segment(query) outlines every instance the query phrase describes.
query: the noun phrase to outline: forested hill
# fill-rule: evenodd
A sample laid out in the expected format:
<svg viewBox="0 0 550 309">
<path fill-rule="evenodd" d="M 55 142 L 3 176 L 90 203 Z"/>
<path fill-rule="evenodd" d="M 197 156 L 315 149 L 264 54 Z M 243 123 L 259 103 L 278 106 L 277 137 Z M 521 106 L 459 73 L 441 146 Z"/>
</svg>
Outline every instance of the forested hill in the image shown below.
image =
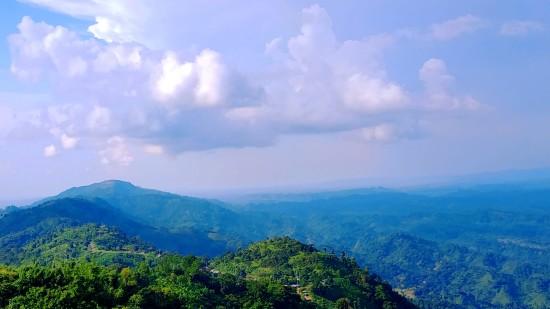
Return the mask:
<svg viewBox="0 0 550 309">
<path fill-rule="evenodd" d="M 0 252 L 18 250 L 30 240 L 44 235 L 62 227 L 76 226 L 87 223 L 94 223 L 102 225 L 115 226 L 131 236 L 139 236 L 144 240 L 154 244 L 161 249 L 177 252 L 215 256 L 228 250 L 226 242 L 212 240 L 204 230 L 185 227 L 168 229 L 162 226 L 153 226 L 137 221 L 133 218 L 102 199 L 89 197 L 88 199 L 80 198 L 65 198 L 48 200 L 34 207 L 14 210 L 0 218 Z M 158 210 L 153 202 L 149 211 L 153 213 Z"/>
<path fill-rule="evenodd" d="M 67 198 L 101 199 L 133 220 L 145 224 L 155 226 L 161 226 L 172 229 L 188 229 L 207 230 L 211 229 L 213 224 L 220 225 L 229 219 L 234 222 L 239 219 L 235 213 L 224 207 L 221 202 L 204 199 L 178 195 L 150 189 L 145 189 L 124 181 L 114 180 L 109 180 L 103 182 L 81 187 L 71 188 L 47 200 Z"/>
<path fill-rule="evenodd" d="M 515 184 L 460 187 L 430 188 L 401 191 L 381 188 L 262 197 L 252 204 L 229 207 L 221 202 L 177 195 L 138 187 L 126 182 L 108 181 L 88 186 L 70 189 L 57 196 L 27 208 L 9 207 L 0 213 L 0 263 L 16 264 L 38 256 L 53 258 L 79 255 L 102 264 L 117 263 L 130 266 L 151 260 L 153 253 L 146 251 L 131 239 L 136 236 L 161 250 L 212 257 L 246 247 L 251 243 L 279 236 L 288 236 L 299 241 L 337 252 L 336 257 L 343 251 L 360 265 L 381 276 L 406 296 L 427 308 L 548 308 L 550 303 L 550 228 L 550 187 L 543 184 Z M 84 223 L 118 228 L 96 233 L 99 240 L 82 239 L 69 248 L 62 245 L 83 231 L 78 230 Z M 92 242 L 100 245 L 99 237 L 118 238 L 116 230 L 129 235 L 129 240 L 119 239 L 123 247 L 96 247 L 95 251 L 81 251 Z M 132 252 L 131 246 L 142 249 Z M 47 246 L 51 239 L 56 245 Z"/>
<path fill-rule="evenodd" d="M 319 307 L 334 308 L 415 308 L 406 299 L 393 291 L 390 285 L 383 281 L 380 277 L 360 268 L 353 258 L 349 258 L 344 252 L 338 255 L 333 252 L 322 252 L 309 245 L 304 244 L 287 237 L 282 237 L 253 244 L 246 249 L 227 254 L 212 261 L 211 266 L 217 271 L 256 281 L 273 281 L 286 286 L 294 287 L 302 297 L 309 300 Z"/>
<path fill-rule="evenodd" d="M 287 238 L 279 238 L 252 245 L 250 249 L 220 257 L 215 263 L 209 264 L 207 259 L 190 255 L 186 256 L 166 254 L 149 255 L 150 246 L 129 238 L 108 227 L 90 224 L 78 227 L 67 228 L 62 232 L 29 244 L 26 249 L 37 254 L 36 261 L 17 268 L 0 266 L 0 308 L 416 308 L 396 293 L 378 277 L 362 270 L 350 259 L 320 252 L 309 246 Z M 40 262 L 51 257 L 51 252 L 73 255 L 46 266 L 40 266 Z M 129 267 L 123 263 L 136 261 L 128 257 L 129 253 L 148 256 L 148 258 Z M 101 259 L 102 263 L 91 256 L 94 252 L 101 255 L 111 253 L 120 258 L 113 260 Z M 303 287 L 288 283 L 294 273 L 302 277 Z M 259 251 L 264 253 L 253 257 L 245 253 Z M 253 268 L 243 264 L 244 255 Z M 264 276 L 260 273 L 282 274 L 280 276 Z"/>
</svg>

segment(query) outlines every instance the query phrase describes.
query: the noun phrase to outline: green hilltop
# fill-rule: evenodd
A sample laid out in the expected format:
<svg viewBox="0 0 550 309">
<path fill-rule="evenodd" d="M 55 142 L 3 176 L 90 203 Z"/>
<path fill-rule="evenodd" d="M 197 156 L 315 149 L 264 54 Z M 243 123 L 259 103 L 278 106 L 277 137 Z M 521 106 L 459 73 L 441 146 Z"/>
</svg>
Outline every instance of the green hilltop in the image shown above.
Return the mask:
<svg viewBox="0 0 550 309">
<path fill-rule="evenodd" d="M 338 257 L 334 252 L 327 253 L 317 250 L 311 245 L 307 245 L 287 237 L 279 237 L 259 242 L 251 245 L 246 249 L 227 254 L 212 261 L 210 265 L 215 272 L 236 276 L 259 282 L 275 282 L 285 286 L 294 288 L 301 297 L 313 303 L 316 307 L 325 308 L 416 308 L 403 297 L 393 291 L 390 285 L 385 282 L 378 276 L 361 269 L 354 259 L 347 257 L 343 251 Z"/>
<path fill-rule="evenodd" d="M 155 255 L 153 248 L 137 239 L 128 237 L 116 229 L 92 224 L 66 228 L 42 237 L 26 244 L 24 254 L 25 258 L 19 267 L 0 266 L 0 308 L 7 308 L 416 308 L 404 298 L 400 296 L 378 277 L 362 270 L 350 259 L 320 252 L 310 246 L 288 238 L 278 238 L 254 244 L 236 254 L 228 253 L 210 264 L 206 258 L 162 253 Z M 304 288 L 287 284 L 294 273 L 303 277 Z M 250 274 L 243 276 L 244 271 Z"/>
</svg>

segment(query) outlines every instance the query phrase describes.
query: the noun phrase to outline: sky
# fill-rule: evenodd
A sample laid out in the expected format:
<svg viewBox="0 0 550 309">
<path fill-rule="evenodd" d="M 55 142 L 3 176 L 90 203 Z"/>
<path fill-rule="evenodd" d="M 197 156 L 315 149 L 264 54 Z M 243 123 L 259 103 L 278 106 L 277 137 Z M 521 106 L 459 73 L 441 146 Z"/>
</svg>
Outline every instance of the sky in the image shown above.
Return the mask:
<svg viewBox="0 0 550 309">
<path fill-rule="evenodd" d="M 71 187 L 112 179 L 128 180 L 140 186 L 180 193 L 206 191 L 298 186 L 358 179 L 409 179 L 550 166 L 550 4 L 546 1 L 466 0 L 462 1 L 354 0 L 342 1 L 268 0 L 264 1 L 242 0 L 5 0 L 0 13 L 0 200 L 47 196 Z"/>
</svg>

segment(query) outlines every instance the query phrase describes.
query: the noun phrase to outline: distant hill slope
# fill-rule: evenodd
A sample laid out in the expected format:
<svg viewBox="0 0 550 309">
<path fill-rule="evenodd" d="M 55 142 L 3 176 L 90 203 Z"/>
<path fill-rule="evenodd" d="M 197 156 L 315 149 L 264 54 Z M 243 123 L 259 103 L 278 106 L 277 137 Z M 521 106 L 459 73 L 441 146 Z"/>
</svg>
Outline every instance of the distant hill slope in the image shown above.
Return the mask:
<svg viewBox="0 0 550 309">
<path fill-rule="evenodd" d="M 328 253 L 319 251 L 312 246 L 304 244 L 287 237 L 279 238 L 263 241 L 253 244 L 246 249 L 220 257 L 211 262 L 211 266 L 217 271 L 257 281 L 268 280 L 273 280 L 278 283 L 294 287 L 302 297 L 313 302 L 317 306 L 324 308 L 416 308 L 412 304 L 392 290 L 391 286 L 383 282 L 381 278 L 360 269 L 353 259 L 349 258 L 343 252 L 339 257 L 334 253 Z"/>
<path fill-rule="evenodd" d="M 142 262 L 153 263 L 156 259 L 158 250 L 153 246 L 144 242 L 140 239 L 136 237 L 130 237 L 117 228 L 91 223 L 77 226 L 62 228 L 28 242 L 23 248 L 21 255 L 23 258 L 18 264 L 38 263 L 42 265 L 53 265 L 61 263 L 71 259 L 83 259 L 95 262 L 102 265 L 109 265 L 118 264 L 128 266 L 136 266 Z"/>
<path fill-rule="evenodd" d="M 183 196 L 135 186 L 131 183 L 117 180 L 109 180 L 103 182 L 81 187 L 72 188 L 63 192 L 56 196 L 46 199 L 72 198 L 76 197 L 90 199 L 100 198 L 116 209 L 120 211 L 133 220 L 148 225 L 173 231 L 194 231 L 208 234 L 214 240 L 220 240 L 230 243 L 232 239 L 233 227 L 241 223 L 242 217 L 222 206 L 221 202 L 198 198 Z"/>
<path fill-rule="evenodd" d="M 71 227 L 87 223 L 94 223 L 102 225 L 115 226 L 131 236 L 139 236 L 144 240 L 154 244 L 160 249 L 178 252 L 192 253 L 200 255 L 216 255 L 227 251 L 226 243 L 210 239 L 207 233 L 192 229 L 183 229 L 173 230 L 150 226 L 134 221 L 121 211 L 112 207 L 106 202 L 100 199 L 64 198 L 47 201 L 35 207 L 27 208 L 17 211 L 13 211 L 0 218 L 0 249 L 4 252 L 19 250 L 30 241 L 65 227 Z M 8 257 L 4 255 L 3 261 Z"/>
<path fill-rule="evenodd" d="M 358 190 L 343 192 L 312 194 L 302 201 L 285 200 L 253 204 L 242 208 L 252 212 L 257 211 L 264 215 L 258 215 L 273 234 L 288 235 L 299 240 L 338 250 L 344 250 L 356 258 L 361 265 L 368 265 L 371 270 L 381 275 L 408 295 L 431 307 L 484 308 L 547 308 L 550 301 L 550 270 L 547 265 L 550 258 L 550 190 L 543 187 L 515 186 L 507 185 L 462 188 L 426 195 L 386 190 Z"/>
</svg>

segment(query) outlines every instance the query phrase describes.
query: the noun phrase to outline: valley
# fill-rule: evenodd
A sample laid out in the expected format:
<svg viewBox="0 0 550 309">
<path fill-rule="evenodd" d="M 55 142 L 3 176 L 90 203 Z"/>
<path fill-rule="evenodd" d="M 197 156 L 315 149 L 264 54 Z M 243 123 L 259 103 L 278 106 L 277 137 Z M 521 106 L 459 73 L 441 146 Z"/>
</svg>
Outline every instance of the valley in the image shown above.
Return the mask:
<svg viewBox="0 0 550 309">
<path fill-rule="evenodd" d="M 279 284 L 290 284 L 288 270 L 269 271 L 260 267 L 266 263 L 277 269 L 290 261 L 288 256 L 274 261 L 253 263 L 244 259 L 236 266 L 216 266 L 216 260 L 228 252 L 233 259 L 254 243 L 283 236 L 314 246 L 329 256 L 340 256 L 379 276 L 412 302 L 423 308 L 543 308 L 549 304 L 550 216 L 546 198 L 550 190 L 544 187 L 477 186 L 464 190 L 445 189 L 436 194 L 424 192 L 378 188 L 316 193 L 262 198 L 237 206 L 220 201 L 195 198 L 141 188 L 123 181 L 108 181 L 88 186 L 71 189 L 27 207 L 5 209 L 0 220 L 0 262 L 13 266 L 37 262 L 45 267 L 61 264 L 68 259 L 91 261 L 103 266 L 120 265 L 135 267 L 142 263 L 152 266 L 163 256 L 171 252 L 185 255 L 208 256 L 214 266 L 237 277 L 242 271 L 252 278 L 280 278 Z M 336 301 L 339 297 L 327 300 L 326 304 Z"/>
</svg>

